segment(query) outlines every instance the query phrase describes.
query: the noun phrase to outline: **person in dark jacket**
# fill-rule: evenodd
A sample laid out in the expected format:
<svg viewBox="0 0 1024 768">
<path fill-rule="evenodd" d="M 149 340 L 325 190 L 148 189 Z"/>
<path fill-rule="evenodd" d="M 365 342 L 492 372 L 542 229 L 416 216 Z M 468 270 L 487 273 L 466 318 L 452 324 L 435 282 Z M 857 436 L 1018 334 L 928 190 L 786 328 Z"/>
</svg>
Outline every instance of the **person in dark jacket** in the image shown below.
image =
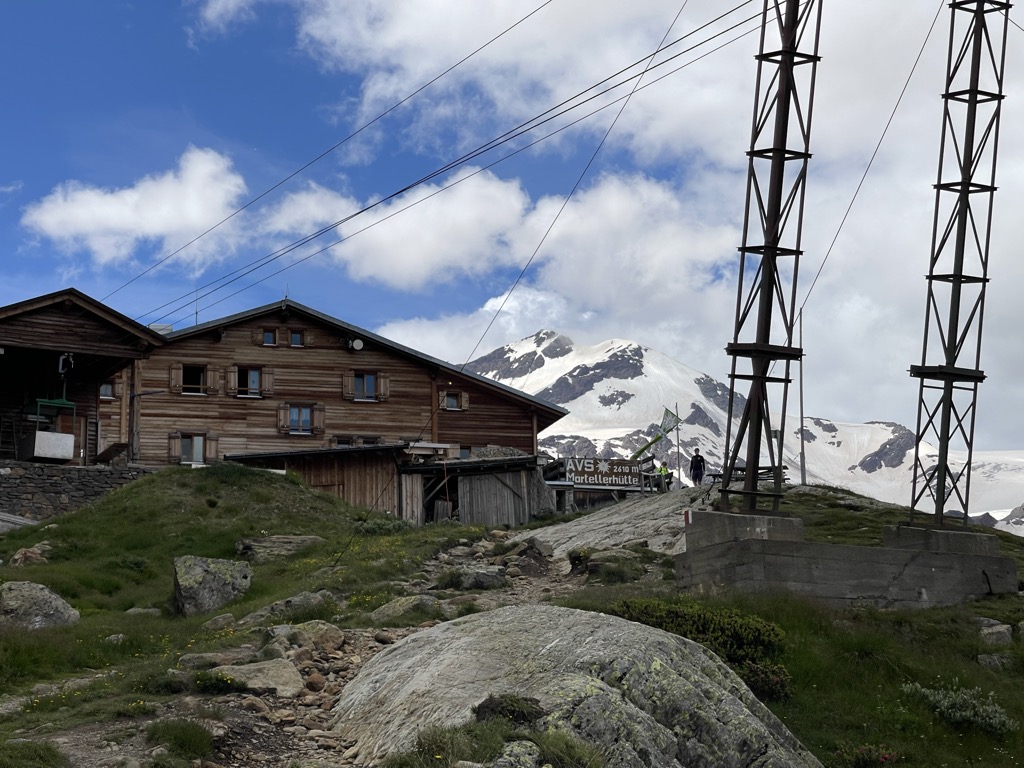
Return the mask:
<svg viewBox="0 0 1024 768">
<path fill-rule="evenodd" d="M 701 485 L 704 477 L 706 466 L 704 458 L 699 452 L 699 449 L 694 448 L 694 454 L 690 461 L 689 471 L 690 477 L 696 487 Z"/>
</svg>

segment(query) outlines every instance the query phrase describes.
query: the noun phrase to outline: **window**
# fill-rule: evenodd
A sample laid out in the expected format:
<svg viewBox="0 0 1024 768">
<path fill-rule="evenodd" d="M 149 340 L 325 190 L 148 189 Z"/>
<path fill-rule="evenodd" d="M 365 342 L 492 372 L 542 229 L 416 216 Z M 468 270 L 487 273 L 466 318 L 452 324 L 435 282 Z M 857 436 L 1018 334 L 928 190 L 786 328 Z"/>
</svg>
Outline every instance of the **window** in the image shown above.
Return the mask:
<svg viewBox="0 0 1024 768">
<path fill-rule="evenodd" d="M 289 345 L 292 347 L 304 347 L 304 332 L 301 330 L 291 330 L 289 333 Z"/>
<path fill-rule="evenodd" d="M 262 333 L 262 342 L 264 346 L 276 346 L 277 342 L 277 334 L 276 329 L 264 329 Z"/>
<path fill-rule="evenodd" d="M 186 365 L 182 365 L 182 375 L 181 392 L 195 394 L 206 394 L 206 367 L 198 365 Z"/>
<path fill-rule="evenodd" d="M 218 456 L 218 435 L 211 432 L 201 432 L 195 433 L 174 431 L 168 434 L 168 455 L 169 463 L 176 464 L 201 465 L 216 461 Z"/>
<path fill-rule="evenodd" d="M 290 406 L 289 411 L 289 433 L 312 434 L 312 406 Z"/>
<path fill-rule="evenodd" d="M 297 403 L 281 403 L 278 407 L 278 432 L 287 435 L 321 435 L 325 433 L 326 410 L 324 404 L 320 403 L 313 404 Z"/>
<path fill-rule="evenodd" d="M 99 389 L 99 399 L 108 400 L 114 399 L 114 380 L 108 380 L 101 383 Z"/>
<path fill-rule="evenodd" d="M 355 399 L 360 400 L 372 400 L 376 399 L 376 376 L 372 373 L 357 373 L 355 376 Z"/>
<path fill-rule="evenodd" d="M 365 402 L 384 401 L 389 398 L 389 375 L 377 372 L 349 370 L 343 374 L 343 397 L 348 400 L 353 400 Z"/>
<path fill-rule="evenodd" d="M 181 436 L 181 454 L 180 463 L 185 464 L 200 464 L 204 463 L 205 453 L 204 454 L 205 440 L 205 435 L 199 434 L 189 434 L 183 433 Z"/>
<path fill-rule="evenodd" d="M 468 410 L 469 406 L 469 398 L 468 393 L 441 390 L 439 393 L 438 403 L 438 407 L 443 410 Z"/>
<path fill-rule="evenodd" d="M 237 396 L 259 397 L 261 394 L 261 369 L 258 367 L 238 367 L 237 372 Z"/>
</svg>

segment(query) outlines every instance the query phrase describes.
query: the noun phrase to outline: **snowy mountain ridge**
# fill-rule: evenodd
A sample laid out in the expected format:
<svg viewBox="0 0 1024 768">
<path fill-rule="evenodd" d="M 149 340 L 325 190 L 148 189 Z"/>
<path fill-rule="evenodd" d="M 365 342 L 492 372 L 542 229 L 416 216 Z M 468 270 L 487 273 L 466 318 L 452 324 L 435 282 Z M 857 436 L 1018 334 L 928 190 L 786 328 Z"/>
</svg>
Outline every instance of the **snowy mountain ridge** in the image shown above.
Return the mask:
<svg viewBox="0 0 1024 768">
<path fill-rule="evenodd" d="M 683 423 L 652 448 L 654 455 L 678 472 L 680 463 L 685 467 L 694 448 L 702 450 L 711 471 L 722 466 L 728 410 L 729 386 L 650 348 L 627 340 L 614 339 L 591 345 L 578 345 L 557 331 L 543 330 L 532 336 L 501 347 L 467 364 L 470 370 L 567 408 L 570 413 L 540 435 L 542 449 L 559 456 L 626 458 L 656 435 L 665 408 L 678 413 Z M 852 425 L 818 417 L 805 417 L 802 432 L 807 482 L 839 486 L 888 502 L 909 505 L 912 491 L 915 435 L 908 427 L 884 420 Z M 996 518 L 1005 517 L 996 527 L 1024 534 L 1024 452 L 975 452 L 972 471 L 971 516 L 989 513 Z M 800 481 L 801 434 L 796 414 L 787 418 L 784 462 L 792 482 Z M 936 455 L 933 449 L 925 454 L 926 461 Z"/>
</svg>

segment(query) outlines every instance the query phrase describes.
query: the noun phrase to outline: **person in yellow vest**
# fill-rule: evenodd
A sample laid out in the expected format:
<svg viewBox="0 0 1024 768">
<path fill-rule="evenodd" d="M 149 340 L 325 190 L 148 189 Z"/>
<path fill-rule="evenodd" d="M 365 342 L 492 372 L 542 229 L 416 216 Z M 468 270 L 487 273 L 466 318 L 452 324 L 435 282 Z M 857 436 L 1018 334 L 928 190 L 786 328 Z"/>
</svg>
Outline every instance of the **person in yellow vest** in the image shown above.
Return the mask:
<svg viewBox="0 0 1024 768">
<path fill-rule="evenodd" d="M 667 466 L 667 462 L 663 461 L 658 468 L 656 473 L 659 475 L 659 478 L 665 490 L 670 490 L 674 477 Z"/>
</svg>

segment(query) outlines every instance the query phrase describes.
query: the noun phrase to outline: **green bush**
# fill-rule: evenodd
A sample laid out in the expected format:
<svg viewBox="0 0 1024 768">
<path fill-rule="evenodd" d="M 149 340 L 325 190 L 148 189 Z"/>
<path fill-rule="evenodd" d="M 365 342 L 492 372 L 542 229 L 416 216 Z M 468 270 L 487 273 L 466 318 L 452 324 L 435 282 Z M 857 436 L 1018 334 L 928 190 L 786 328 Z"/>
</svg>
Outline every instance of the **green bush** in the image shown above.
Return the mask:
<svg viewBox="0 0 1024 768">
<path fill-rule="evenodd" d="M 943 685 L 939 679 L 937 688 L 926 688 L 916 682 L 904 684 L 900 689 L 905 693 L 913 695 L 924 700 L 938 717 L 950 725 L 970 725 L 998 736 L 1002 736 L 1018 729 L 1019 723 L 1008 716 L 1005 710 L 994 701 L 994 693 L 990 692 L 986 697 L 979 688 L 968 689 L 959 685 L 955 678 L 951 685 Z"/>
<path fill-rule="evenodd" d="M 372 515 L 357 519 L 354 525 L 355 531 L 359 534 L 365 536 L 381 536 L 390 535 L 410 529 L 412 524 L 400 518 L 381 515 Z"/>
<path fill-rule="evenodd" d="M 616 602 L 609 611 L 623 618 L 665 630 L 693 640 L 706 646 L 732 665 L 741 665 L 745 662 L 759 662 L 777 657 L 782 652 L 784 634 L 778 626 L 758 617 L 694 602 L 683 599 L 633 598 Z"/>
<path fill-rule="evenodd" d="M 788 700 L 792 695 L 792 677 L 783 665 L 765 661 L 754 661 L 746 660 L 734 670 L 760 701 L 765 702 L 779 702 Z"/>
</svg>

